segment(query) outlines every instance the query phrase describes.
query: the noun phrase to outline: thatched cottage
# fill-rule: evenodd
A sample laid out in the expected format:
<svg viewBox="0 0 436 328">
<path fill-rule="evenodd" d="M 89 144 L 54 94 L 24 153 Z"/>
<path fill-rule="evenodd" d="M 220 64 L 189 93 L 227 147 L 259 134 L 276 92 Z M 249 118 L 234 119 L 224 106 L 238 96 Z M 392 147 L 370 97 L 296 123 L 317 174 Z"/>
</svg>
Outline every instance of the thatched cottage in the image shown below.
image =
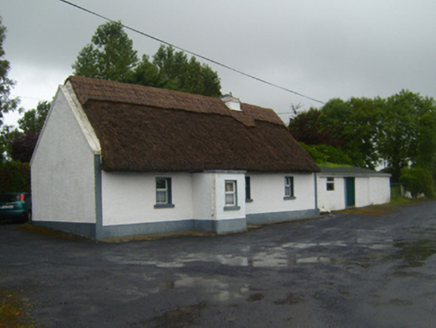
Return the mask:
<svg viewBox="0 0 436 328">
<path fill-rule="evenodd" d="M 220 99 L 155 88 L 72 76 L 59 87 L 37 145 L 31 163 L 34 223 L 40 225 L 89 236 L 96 239 L 119 236 L 192 230 L 201 230 L 221 233 L 246 229 L 247 223 L 258 223 L 307 217 L 318 214 L 315 189 L 317 166 L 309 155 L 298 145 L 274 111 L 243 103 L 231 96 Z"/>
</svg>

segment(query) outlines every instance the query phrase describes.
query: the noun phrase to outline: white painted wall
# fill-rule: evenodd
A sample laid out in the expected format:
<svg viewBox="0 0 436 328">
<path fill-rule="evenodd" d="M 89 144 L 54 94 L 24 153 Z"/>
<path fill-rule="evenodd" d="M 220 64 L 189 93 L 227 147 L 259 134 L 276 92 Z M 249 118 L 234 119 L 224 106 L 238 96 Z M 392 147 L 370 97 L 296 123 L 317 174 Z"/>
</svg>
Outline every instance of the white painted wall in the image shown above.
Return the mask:
<svg viewBox="0 0 436 328">
<path fill-rule="evenodd" d="M 373 177 L 375 176 L 355 176 L 355 195 L 356 207 L 363 207 L 378 204 L 390 203 L 390 180 L 389 176 Z M 346 208 L 345 179 L 343 175 L 336 174 L 326 175 L 317 174 L 317 186 L 318 208 L 321 210 L 325 209 L 333 211 L 336 210 L 341 210 Z M 335 185 L 335 191 L 328 191 L 326 188 L 327 177 L 334 177 Z"/>
<path fill-rule="evenodd" d="M 355 189 L 356 207 L 362 207 L 371 205 L 371 203 L 369 199 L 369 192 L 370 194 L 369 186 L 370 178 L 368 177 L 356 177 L 355 180 Z"/>
<path fill-rule="evenodd" d="M 317 176 L 317 197 L 318 207 L 321 211 L 326 210 L 334 211 L 335 210 L 340 210 L 345 208 L 345 181 L 343 177 L 334 176 L 334 190 L 327 190 L 327 177 L 323 176 Z"/>
<path fill-rule="evenodd" d="M 215 219 L 218 220 L 240 218 L 246 218 L 245 188 L 245 173 L 213 173 L 213 177 L 215 186 Z M 240 208 L 237 210 L 225 210 L 225 180 L 235 180 L 237 185 L 237 204 Z"/>
<path fill-rule="evenodd" d="M 33 221 L 51 221 L 96 223 L 96 216 L 94 182 L 94 153 L 83 133 L 82 129 L 72 108 L 72 103 L 65 88 L 61 87 L 58 91 L 37 145 L 31 164 L 32 199 L 33 215 Z"/>
<path fill-rule="evenodd" d="M 141 223 L 189 220 L 193 219 L 192 198 L 192 183 L 191 174 L 187 173 L 151 173 L 115 172 L 102 172 L 102 201 L 103 225 L 112 225 Z M 156 177 L 166 177 L 171 178 L 172 183 L 172 203 L 176 206 L 173 208 L 154 208 L 156 201 Z"/>
<path fill-rule="evenodd" d="M 196 173 L 192 175 L 192 196 L 193 218 L 195 220 L 216 220 L 215 201 L 216 194 L 215 191 L 215 179 L 214 174 L 208 173 Z"/>
<path fill-rule="evenodd" d="M 389 203 L 391 200 L 390 179 L 387 177 L 371 177 L 370 180 L 370 203 L 375 204 L 380 204 Z"/>
<path fill-rule="evenodd" d="M 302 210 L 315 209 L 315 194 L 314 190 L 315 186 L 315 178 L 314 174 L 298 174 L 294 173 L 278 174 L 270 174 L 248 173 L 251 179 L 251 198 L 254 202 L 246 203 L 246 210 L 247 214 L 265 213 Z M 294 191 L 295 199 L 284 200 L 285 184 L 285 176 L 294 176 Z M 245 187 L 244 192 L 245 195 Z"/>
</svg>

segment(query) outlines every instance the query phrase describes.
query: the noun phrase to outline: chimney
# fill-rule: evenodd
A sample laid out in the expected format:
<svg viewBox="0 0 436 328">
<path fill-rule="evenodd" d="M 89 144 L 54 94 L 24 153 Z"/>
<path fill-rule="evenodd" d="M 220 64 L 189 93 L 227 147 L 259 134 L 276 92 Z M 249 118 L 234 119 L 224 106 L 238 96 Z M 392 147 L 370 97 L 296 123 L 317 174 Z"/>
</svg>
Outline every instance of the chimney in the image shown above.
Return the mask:
<svg viewBox="0 0 436 328">
<path fill-rule="evenodd" d="M 232 93 L 229 94 L 224 96 L 220 98 L 226 105 L 229 109 L 237 111 L 241 111 L 240 104 L 241 104 L 239 99 L 232 96 Z"/>
</svg>

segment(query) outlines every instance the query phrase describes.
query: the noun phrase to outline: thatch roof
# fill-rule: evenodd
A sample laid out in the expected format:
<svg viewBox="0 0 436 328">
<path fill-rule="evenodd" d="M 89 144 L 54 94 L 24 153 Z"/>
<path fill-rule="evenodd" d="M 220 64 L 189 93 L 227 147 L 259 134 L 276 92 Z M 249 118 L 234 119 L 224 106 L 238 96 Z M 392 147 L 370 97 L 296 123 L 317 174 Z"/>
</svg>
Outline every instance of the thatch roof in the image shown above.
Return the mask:
<svg viewBox="0 0 436 328">
<path fill-rule="evenodd" d="M 272 110 L 246 104 L 241 104 L 242 111 L 231 111 L 220 99 L 149 87 L 72 76 L 68 79 L 92 126 L 100 142 L 103 169 L 109 171 L 186 171 L 191 172 L 207 170 L 239 170 L 273 172 L 314 172 L 320 170 L 312 159 L 295 141 L 280 118 Z"/>
</svg>

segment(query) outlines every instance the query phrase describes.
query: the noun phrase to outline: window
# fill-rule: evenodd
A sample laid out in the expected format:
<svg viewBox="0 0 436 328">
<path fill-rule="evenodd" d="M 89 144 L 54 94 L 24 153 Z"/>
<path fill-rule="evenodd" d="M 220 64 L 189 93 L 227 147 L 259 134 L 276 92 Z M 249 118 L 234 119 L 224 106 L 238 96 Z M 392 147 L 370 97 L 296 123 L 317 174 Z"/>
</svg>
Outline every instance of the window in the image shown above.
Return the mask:
<svg viewBox="0 0 436 328">
<path fill-rule="evenodd" d="M 294 178 L 292 177 L 285 177 L 285 195 L 284 199 L 295 199 L 294 192 Z"/>
<path fill-rule="evenodd" d="M 251 198 L 251 178 L 247 176 L 245 178 L 245 186 L 246 202 L 252 202 L 253 200 Z"/>
<path fill-rule="evenodd" d="M 225 183 L 225 205 L 224 210 L 239 210 L 240 208 L 237 204 L 237 184 L 236 180 L 226 180 Z"/>
<path fill-rule="evenodd" d="M 154 207 L 157 208 L 166 208 L 175 207 L 172 203 L 171 181 L 171 178 L 156 177 L 156 203 Z"/>
<path fill-rule="evenodd" d="M 334 178 L 332 177 L 327 177 L 326 190 L 329 191 L 334 191 Z"/>
</svg>

